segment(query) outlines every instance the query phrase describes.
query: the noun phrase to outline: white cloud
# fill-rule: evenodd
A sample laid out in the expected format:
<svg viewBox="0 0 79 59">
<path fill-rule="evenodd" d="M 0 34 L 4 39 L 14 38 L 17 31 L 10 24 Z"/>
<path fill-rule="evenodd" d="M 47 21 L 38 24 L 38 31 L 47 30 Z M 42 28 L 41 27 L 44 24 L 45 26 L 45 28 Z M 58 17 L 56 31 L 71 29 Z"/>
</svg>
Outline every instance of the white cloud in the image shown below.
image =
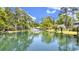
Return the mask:
<svg viewBox="0 0 79 59">
<path fill-rule="evenodd" d="M 36 19 L 36 17 L 32 16 L 29 14 L 28 14 L 32 19 Z"/>
<path fill-rule="evenodd" d="M 56 10 L 52 10 L 52 11 L 48 9 L 45 11 L 49 14 L 52 14 L 56 12 Z"/>
<path fill-rule="evenodd" d="M 36 20 L 35 19 L 37 18 L 32 16 L 32 19 Z"/>
<path fill-rule="evenodd" d="M 30 15 L 30 16 L 34 22 L 36 19 L 36 17 Z"/>
<path fill-rule="evenodd" d="M 29 14 L 28 14 L 33 20 L 34 22 L 36 19 L 36 17 L 32 16 Z"/>
<path fill-rule="evenodd" d="M 60 7 L 48 7 L 49 9 L 53 9 L 60 10 L 62 8 Z"/>
<path fill-rule="evenodd" d="M 53 7 L 53 9 L 60 10 L 62 8 L 60 7 Z"/>
</svg>

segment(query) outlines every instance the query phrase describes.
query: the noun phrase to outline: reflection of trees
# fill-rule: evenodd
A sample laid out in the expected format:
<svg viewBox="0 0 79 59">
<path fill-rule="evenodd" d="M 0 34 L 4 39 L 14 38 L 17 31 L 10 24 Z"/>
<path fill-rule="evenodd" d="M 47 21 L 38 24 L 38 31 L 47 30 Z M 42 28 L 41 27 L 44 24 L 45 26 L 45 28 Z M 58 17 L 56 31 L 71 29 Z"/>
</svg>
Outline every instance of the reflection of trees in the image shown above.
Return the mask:
<svg viewBox="0 0 79 59">
<path fill-rule="evenodd" d="M 76 39 L 77 39 L 76 44 L 77 42 L 77 46 L 79 46 L 79 36 L 77 36 Z"/>
<path fill-rule="evenodd" d="M 0 39 L 0 50 L 12 50 L 16 47 L 13 46 L 17 46 L 14 44 L 16 43 L 15 40 L 16 42 L 15 33 L 14 35 L 10 34 L 2 34 L 4 35 L 0 35 L 1 36 L 2 36 Z"/>
<path fill-rule="evenodd" d="M 43 40 L 42 41 L 46 43 L 50 43 L 51 42 L 53 37 L 53 33 L 48 32 L 44 31 L 46 32 L 42 32 L 42 38 Z"/>
<path fill-rule="evenodd" d="M 76 50 L 77 47 L 74 47 L 74 45 L 76 40 L 76 45 L 75 46 L 79 46 L 79 36 L 76 36 L 74 40 L 73 36 L 66 35 L 60 34 L 62 35 L 59 35 L 58 39 L 59 37 L 59 50 L 69 51 L 70 50 Z M 68 45 L 71 44 L 70 46 Z M 71 40 L 71 38 L 72 38 L 72 39 Z"/>
<path fill-rule="evenodd" d="M 32 39 L 28 39 L 28 32 L 18 32 L 20 33 L 16 33 L 8 34 L 0 35 L 0 50 L 7 50 L 5 51 L 10 50 L 8 51 L 15 50 L 19 50 L 17 51 L 21 50 L 22 50 L 22 51 L 27 49 L 28 46 L 32 43 Z"/>
<path fill-rule="evenodd" d="M 40 33 L 29 32 L 29 35 L 27 35 L 33 38 L 36 36 L 37 36 L 41 33 L 39 32 Z"/>
<path fill-rule="evenodd" d="M 70 48 L 68 46 L 69 40 L 69 36 L 68 35 L 60 34 L 59 37 L 59 50 L 63 50 L 66 51 Z"/>
<path fill-rule="evenodd" d="M 32 39 L 28 39 L 28 32 L 20 33 L 22 32 L 18 33 L 17 37 L 18 41 L 18 46 L 17 50 L 26 50 L 28 46 L 32 43 Z"/>
</svg>

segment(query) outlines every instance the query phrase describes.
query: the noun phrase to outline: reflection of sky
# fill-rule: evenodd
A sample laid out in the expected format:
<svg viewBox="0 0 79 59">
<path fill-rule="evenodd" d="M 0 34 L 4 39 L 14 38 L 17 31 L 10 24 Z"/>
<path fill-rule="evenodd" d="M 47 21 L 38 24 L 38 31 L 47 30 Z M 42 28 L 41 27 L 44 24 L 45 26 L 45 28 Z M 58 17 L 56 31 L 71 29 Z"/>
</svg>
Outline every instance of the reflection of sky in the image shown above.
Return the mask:
<svg viewBox="0 0 79 59">
<path fill-rule="evenodd" d="M 34 17 L 32 18 L 36 18 L 36 21 L 39 22 L 41 21 L 41 18 L 48 16 L 50 16 L 54 19 L 56 19 L 58 15 L 59 11 L 59 10 L 53 8 L 43 7 L 22 7 L 22 9 L 23 9 L 32 16 Z"/>
<path fill-rule="evenodd" d="M 31 50 L 34 51 L 32 50 L 37 51 L 53 51 L 51 50 L 55 51 L 58 50 L 58 44 L 56 38 L 55 40 L 51 39 L 53 40 L 49 43 L 43 42 L 42 39 L 43 41 L 42 36 L 43 35 L 37 35 L 39 36 L 35 36 L 33 39 L 33 42 L 31 44 L 28 48 L 27 50 Z"/>
<path fill-rule="evenodd" d="M 75 38 L 72 36 L 62 36 L 62 38 L 60 38 L 61 36 L 60 35 L 56 36 L 52 36 L 50 42 L 48 44 L 47 40 L 50 40 L 42 37 L 46 37 L 41 35 L 43 34 L 38 34 L 40 35 L 35 35 L 33 39 L 33 42 L 31 43 L 27 49 L 27 50 L 32 51 L 67 51 L 65 50 L 70 51 L 79 50 L 79 46 L 77 42 L 76 43 L 77 38 Z"/>
</svg>

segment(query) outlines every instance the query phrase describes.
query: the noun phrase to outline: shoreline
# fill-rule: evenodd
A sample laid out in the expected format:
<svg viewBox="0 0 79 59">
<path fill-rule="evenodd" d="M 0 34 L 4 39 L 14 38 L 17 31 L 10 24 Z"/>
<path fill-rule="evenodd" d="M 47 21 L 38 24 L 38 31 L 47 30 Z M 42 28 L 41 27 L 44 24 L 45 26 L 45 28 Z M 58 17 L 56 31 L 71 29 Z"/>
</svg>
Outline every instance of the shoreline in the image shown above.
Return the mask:
<svg viewBox="0 0 79 59">
<path fill-rule="evenodd" d="M 62 34 L 75 35 L 77 35 L 77 33 L 78 32 L 74 31 L 62 30 Z M 0 31 L 2 33 L 12 33 L 21 32 L 30 31 L 28 30 L 18 30 L 14 31 L 7 31 L 3 32 L 5 31 Z M 49 30 L 47 30 L 45 31 L 52 32 L 61 33 L 61 31 L 59 30 L 56 31 L 53 29 Z"/>
<path fill-rule="evenodd" d="M 21 32 L 30 31 L 28 30 L 17 30 L 15 31 L 0 31 L 2 33 L 12 33 Z"/>
<path fill-rule="evenodd" d="M 77 33 L 78 32 L 74 31 L 62 30 L 62 34 L 74 35 L 77 35 Z M 49 32 L 55 32 L 55 30 L 53 29 L 51 30 L 46 30 Z M 59 30 L 57 30 L 56 33 L 61 33 L 61 31 Z"/>
</svg>

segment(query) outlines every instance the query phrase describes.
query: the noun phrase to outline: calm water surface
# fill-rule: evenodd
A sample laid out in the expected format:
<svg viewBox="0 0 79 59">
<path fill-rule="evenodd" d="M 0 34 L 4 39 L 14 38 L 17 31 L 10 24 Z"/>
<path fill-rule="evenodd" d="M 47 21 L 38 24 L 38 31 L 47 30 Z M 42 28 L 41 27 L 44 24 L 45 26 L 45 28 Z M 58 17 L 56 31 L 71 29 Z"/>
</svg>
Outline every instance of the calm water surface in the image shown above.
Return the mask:
<svg viewBox="0 0 79 59">
<path fill-rule="evenodd" d="M 70 36 L 70 35 L 59 34 L 47 32 L 43 32 L 35 34 L 36 33 L 26 32 L 18 32 L 20 33 L 15 33 L 7 34 L 9 33 L 4 34 L 0 34 L 0 51 L 75 51 L 79 50 L 79 37 Z"/>
</svg>

